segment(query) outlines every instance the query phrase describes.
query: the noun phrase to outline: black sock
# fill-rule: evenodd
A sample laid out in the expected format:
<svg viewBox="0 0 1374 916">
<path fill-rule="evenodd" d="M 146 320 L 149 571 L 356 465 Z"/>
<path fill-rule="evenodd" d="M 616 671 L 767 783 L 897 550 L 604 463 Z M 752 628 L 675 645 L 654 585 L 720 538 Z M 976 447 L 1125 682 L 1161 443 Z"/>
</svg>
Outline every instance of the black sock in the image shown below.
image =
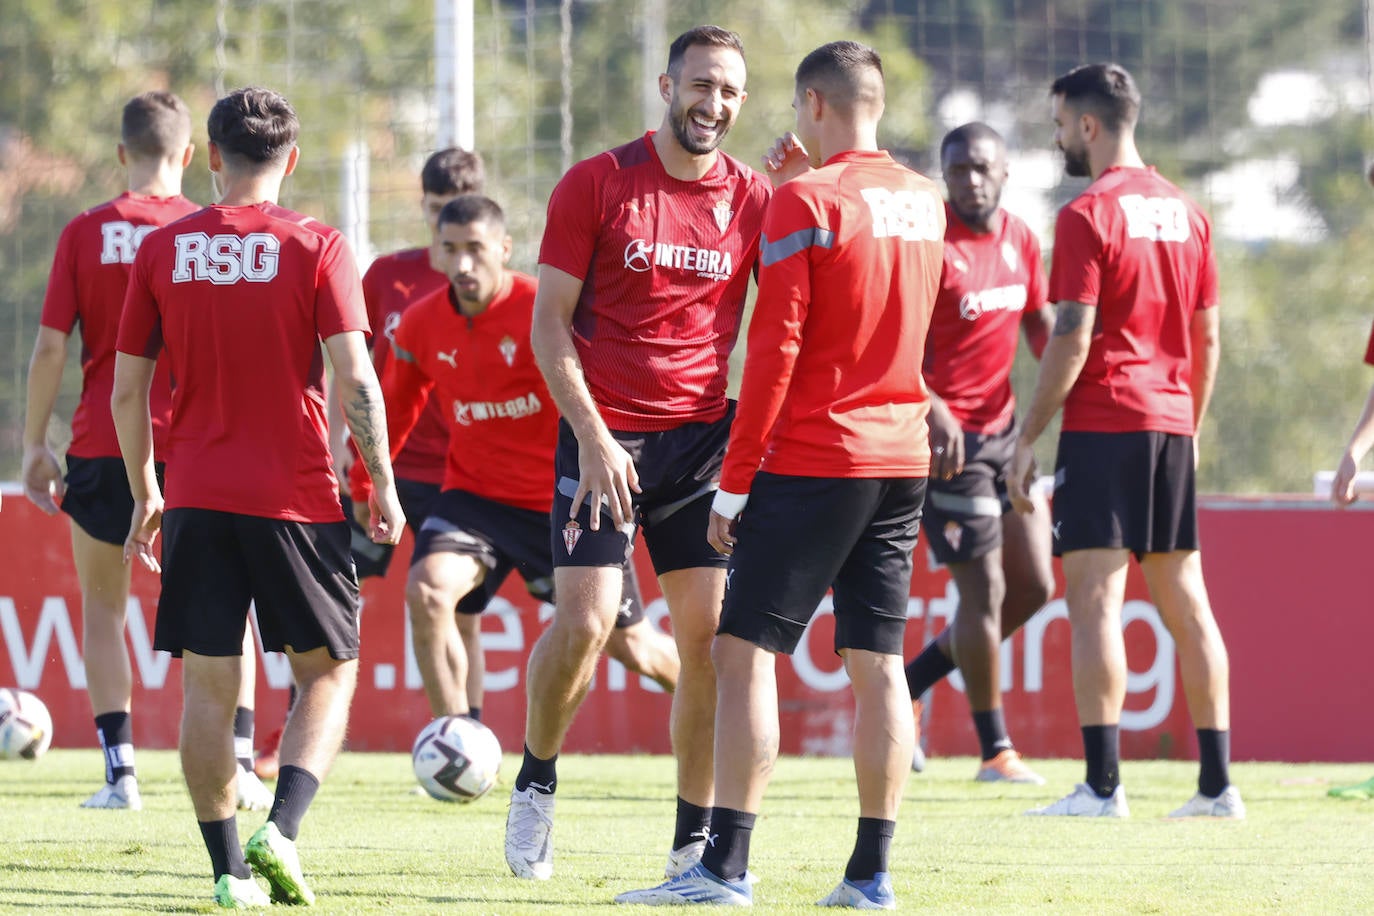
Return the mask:
<svg viewBox="0 0 1374 916">
<path fill-rule="evenodd" d="M 239 841 L 235 815 L 228 818 L 220 821 L 198 822 L 206 847 L 211 859 L 215 880 L 226 874 L 230 874 L 237 878 L 251 878 L 251 872 L 246 862 Z"/>
<path fill-rule="evenodd" d="M 924 693 L 956 669 L 956 664 L 940 650 L 937 642 L 932 641 L 905 668 L 911 699 L 920 698 Z"/>
<path fill-rule="evenodd" d="M 1200 769 L 1198 785 L 1200 793 L 1211 798 L 1217 798 L 1230 783 L 1229 777 L 1230 735 L 1229 730 L 1205 729 L 1197 729 L 1199 748 Z"/>
<path fill-rule="evenodd" d="M 113 783 L 122 777 L 135 775 L 134 754 L 132 733 L 131 716 L 129 712 L 120 711 L 101 714 L 95 717 L 95 723 L 105 762 L 106 783 Z"/>
<path fill-rule="evenodd" d="M 294 841 L 298 835 L 300 824 L 320 785 L 319 780 L 305 769 L 290 765 L 281 767 L 278 775 L 274 802 L 268 820 L 275 823 L 283 836 Z"/>
<path fill-rule="evenodd" d="M 1109 798 L 1120 784 L 1119 769 L 1120 754 L 1119 749 L 1119 725 L 1096 725 L 1081 727 L 1085 753 L 1086 773 L 1085 783 L 1101 798 Z"/>
<path fill-rule="evenodd" d="M 848 880 L 856 882 L 872 880 L 877 873 L 888 871 L 888 861 L 891 842 L 895 832 L 896 821 L 892 820 L 859 817 L 856 842 L 845 871 L 845 876 Z"/>
<path fill-rule="evenodd" d="M 524 746 L 522 764 L 515 781 L 515 789 L 522 792 L 533 786 L 535 790 L 544 794 L 553 794 L 556 788 L 556 768 L 557 754 L 546 760 L 535 757 L 527 746 Z"/>
<path fill-rule="evenodd" d="M 480 722 L 481 720 L 481 707 L 475 706 L 470 706 L 469 709 L 468 716 L 474 720 Z"/>
<path fill-rule="evenodd" d="M 254 710 L 246 707 L 236 707 L 234 717 L 233 728 L 235 757 L 239 765 L 249 771 L 253 771 L 254 757 L 253 745 L 254 731 Z"/>
<path fill-rule="evenodd" d="M 757 815 L 728 808 L 712 807 L 711 812 L 707 846 L 702 858 L 702 865 L 713 874 L 727 881 L 740 882 L 747 871 L 750 841 Z"/>
<path fill-rule="evenodd" d="M 711 809 L 695 805 L 678 796 L 676 803 L 676 819 L 674 837 L 672 848 L 676 850 L 695 842 L 708 838 L 711 815 Z"/>
<path fill-rule="evenodd" d="M 974 711 L 972 715 L 974 724 L 979 740 L 982 758 L 985 762 L 992 759 L 1001 751 L 1009 749 L 1013 746 L 1006 729 L 1001 707 L 984 711 Z"/>
</svg>

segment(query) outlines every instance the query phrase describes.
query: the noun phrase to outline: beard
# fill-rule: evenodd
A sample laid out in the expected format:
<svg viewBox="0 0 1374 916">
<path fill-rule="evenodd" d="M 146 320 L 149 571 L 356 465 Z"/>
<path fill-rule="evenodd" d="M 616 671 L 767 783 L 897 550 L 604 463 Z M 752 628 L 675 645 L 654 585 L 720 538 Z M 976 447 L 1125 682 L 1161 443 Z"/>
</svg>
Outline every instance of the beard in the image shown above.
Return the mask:
<svg viewBox="0 0 1374 916">
<path fill-rule="evenodd" d="M 691 110 L 681 106 L 675 96 L 668 117 L 673 133 L 680 145 L 691 155 L 704 155 L 714 151 L 728 133 L 733 122 L 726 115 L 717 120 L 718 127 L 712 140 L 702 141 L 693 136 L 691 132 Z"/>
<path fill-rule="evenodd" d="M 1088 153 L 1086 149 L 1076 150 L 1062 149 L 1064 157 L 1065 173 L 1071 177 L 1091 177 L 1091 172 Z"/>
</svg>

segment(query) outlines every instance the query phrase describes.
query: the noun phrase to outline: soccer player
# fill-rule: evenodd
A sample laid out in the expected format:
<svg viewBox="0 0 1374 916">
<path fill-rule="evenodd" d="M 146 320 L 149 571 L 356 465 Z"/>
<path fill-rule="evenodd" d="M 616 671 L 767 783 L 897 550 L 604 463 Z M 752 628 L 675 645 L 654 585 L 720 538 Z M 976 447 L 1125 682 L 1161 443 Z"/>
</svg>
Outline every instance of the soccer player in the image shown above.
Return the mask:
<svg viewBox="0 0 1374 916">
<path fill-rule="evenodd" d="M 1033 443 L 1063 406 L 1053 500 L 1054 552 L 1061 556 L 1071 628 L 1075 700 L 1085 748 L 1086 779 L 1061 801 L 1027 813 L 1060 816 L 1125 817 L 1129 810 L 1119 776 L 1119 723 L 1128 678 L 1120 617 L 1130 555 L 1135 554 L 1162 620 L 1177 644 L 1184 691 L 1200 747 L 1199 792 L 1170 816 L 1240 818 L 1246 813 L 1238 790 L 1230 784 L 1228 655 L 1210 607 L 1201 566 L 1195 504 L 1196 438 L 1213 389 L 1219 353 L 1217 276 L 1206 215 L 1177 188 L 1144 164 L 1133 139 L 1141 98 L 1130 73 L 1114 63 L 1079 66 L 1055 80 L 1050 90 L 1056 139 L 1069 176 L 1093 178 L 1091 185 L 1058 213 L 1048 297 L 1057 304 L 1055 324 L 1008 474 L 1012 502 L 1022 513 L 1035 510 L 1027 492 L 1035 471 Z"/>
<path fill-rule="evenodd" d="M 853 684 L 856 706 L 854 757 L 860 802 L 857 841 L 841 882 L 819 905 L 867 908 L 895 906 L 887 855 L 915 738 L 901 656 L 914 548 L 929 469 L 928 398 L 919 367 L 939 282 L 945 215 L 934 183 L 897 163 L 876 142 L 886 91 L 878 52 L 849 40 L 814 49 L 798 66 L 795 77 L 796 133 L 776 143 L 767 160 L 777 179 L 801 173 L 779 185 L 769 206 L 761 243 L 759 285 L 739 402 L 710 519 L 709 539 L 732 563 L 713 652 L 717 676 L 715 795 L 707 848 L 697 866 L 658 887 L 621 894 L 616 902 L 749 904 L 753 889 L 747 874 L 751 835 L 779 746 L 776 654 L 791 654 L 828 589 L 834 588 L 835 647 Z"/>
<path fill-rule="evenodd" d="M 1332 482 L 1331 499 L 1339 507 L 1348 506 L 1358 498 L 1355 486 L 1360 463 L 1374 445 L 1374 388 L 1372 388 L 1342 456 Z M 1367 800 L 1374 797 L 1374 777 L 1363 782 L 1329 789 L 1328 795 L 1335 798 Z M 1365 362 L 1374 366 L 1374 332 L 1371 333 L 1365 356 Z M 1369 174 L 1370 182 L 1374 184 L 1374 165 Z"/>
<path fill-rule="evenodd" d="M 169 431 L 163 583 L 154 646 L 183 657 L 183 710 L 180 745 L 183 772 L 215 875 L 215 902 L 224 907 L 267 903 L 247 864 L 267 878 L 275 902 L 306 904 L 315 899 L 302 874 L 295 843 L 302 820 L 343 739 L 356 678 L 358 650 L 358 589 L 329 452 L 322 339 L 343 395 L 347 418 L 375 486 L 372 536 L 394 544 L 404 523 L 391 473 L 379 387 L 364 341 L 367 320 L 355 265 L 340 232 L 276 204 L 282 181 L 297 165 L 299 121 L 285 97 L 264 88 L 235 89 L 215 104 L 208 119 L 210 166 L 225 188 L 222 200 L 149 236 L 136 257 L 120 324 L 112 406 L 135 503 L 125 555 L 158 570 L 151 548 L 164 521 L 162 492 L 153 473 L 148 396 L 155 365 L 151 357 L 163 350 L 177 384 Z M 243 850 L 239 843 L 231 786 L 235 764 L 227 736 L 240 677 L 238 660 L 250 601 L 254 603 L 264 648 L 287 653 L 300 694 L 283 733 L 281 770 L 269 819 Z"/>
<path fill-rule="evenodd" d="M 71 517 L 72 552 L 82 596 L 83 660 L 97 733 L 105 760 L 105 784 L 81 806 L 105 809 L 140 809 L 141 801 L 135 766 L 132 721 L 132 672 L 124 633 L 131 574 L 121 555 L 133 503 L 110 411 L 117 329 L 131 265 L 141 241 L 154 229 L 199 209 L 181 194 L 182 175 L 194 155 L 189 110 L 179 96 L 156 90 L 135 97 L 124 106 L 117 156 L 126 171 L 127 192 L 78 216 L 62 231 L 53 263 L 28 376 L 22 476 L 27 497 L 49 516 L 61 511 Z M 46 439 L 72 335 L 79 324 L 82 353 L 82 394 L 73 418 L 65 481 Z M 245 675 L 232 726 L 237 748 L 252 747 L 255 664 L 250 635 L 242 659 Z M 151 394 L 156 452 L 161 460 L 172 395 L 167 368 L 159 363 Z M 237 781 L 237 804 L 246 809 L 266 809 L 272 796 L 251 771 L 251 751 Z"/>
<path fill-rule="evenodd" d="M 698 26 L 675 38 L 658 88 L 667 108 L 659 130 L 579 163 L 564 176 L 551 195 L 542 247 L 531 344 L 560 414 L 553 517 L 556 612 L 530 657 L 524 758 L 513 791 L 506 832 L 506 860 L 520 878 L 548 879 L 553 867 L 552 831 L 557 754 L 591 679 L 598 654 L 613 628 L 623 586 L 621 570 L 640 524 L 666 602 L 682 664 L 670 719 L 678 781 L 677 818 L 667 871 L 678 873 L 699 859 L 712 800 L 711 771 L 715 684 L 709 653 L 725 582 L 725 559 L 707 543 L 704 531 L 733 412 L 725 396 L 728 355 L 737 336 L 769 187 L 764 177 L 718 150 L 745 100 L 745 64 L 740 36 L 718 27 Z"/>
<path fill-rule="evenodd" d="M 554 599 L 549 524 L 558 415 L 528 344 L 535 292 L 535 278 L 507 269 L 512 246 L 503 211 L 493 200 L 477 194 L 453 197 L 437 215 L 432 263 L 447 278 L 446 286 L 411 305 L 395 326 L 383 388 L 392 452 L 402 451 L 423 413 L 435 405 L 453 417 L 444 487 L 417 535 L 406 591 L 415 656 L 433 716 L 470 714 L 483 670 L 476 620 L 509 573 L 518 569 L 532 594 L 545 601 Z M 366 475 L 353 467 L 353 492 L 367 493 Z M 636 593 L 630 604 L 641 609 L 634 623 L 647 628 Z M 663 676 L 676 680 L 676 653 Z M 476 664 L 478 677 L 475 685 L 470 666 Z"/>
<path fill-rule="evenodd" d="M 370 342 L 377 375 L 382 378 L 391 352 L 391 342 L 401 315 L 410 305 L 446 287 L 446 278 L 430 264 L 430 247 L 407 248 L 375 259 L 363 276 L 362 285 L 370 326 L 376 333 Z M 404 447 L 392 461 L 402 508 L 410 526 L 418 531 L 437 497 L 444 474 L 449 424 L 436 403 L 425 408 Z M 385 576 L 394 548 L 371 540 L 365 522 L 357 523 L 348 491 L 349 474 L 355 455 L 336 390 L 330 389 L 331 448 L 350 532 L 351 547 L 359 579 Z M 449 201 L 461 194 L 480 192 L 485 183 L 485 168 L 480 154 L 452 147 L 432 153 L 422 166 L 420 206 L 432 240 L 439 211 Z M 254 768 L 261 778 L 274 778 L 279 765 L 280 728 L 269 735 L 258 755 Z M 480 674 L 480 645 L 468 655 Z M 366 499 L 358 513 L 367 518 Z M 296 688 L 292 687 L 289 706 L 294 704 Z"/>
<path fill-rule="evenodd" d="M 1020 329 L 1037 358 L 1044 349 L 1053 321 L 1045 302 L 1045 281 L 1039 245 L 1026 223 L 1000 207 L 1000 195 L 1008 173 L 1005 141 L 993 128 L 977 121 L 953 129 L 941 142 L 941 164 L 948 195 L 942 279 L 926 344 L 923 374 L 931 393 L 931 474 L 922 525 L 935 558 L 947 566 L 960 594 L 954 622 L 907 665 L 906 674 L 919 725 L 921 696 L 958 665 L 964 680 L 983 759 L 976 780 L 1039 784 L 1044 781 L 1022 761 L 1012 745 L 1002 714 L 999 645 L 1048 601 L 1054 590 L 1049 523 L 1042 496 L 1035 496 L 1041 511 L 1026 515 L 1011 511 L 1006 494 L 1006 469 L 1017 434 L 1010 377 Z M 912 767 L 924 767 L 918 738 Z"/>
</svg>

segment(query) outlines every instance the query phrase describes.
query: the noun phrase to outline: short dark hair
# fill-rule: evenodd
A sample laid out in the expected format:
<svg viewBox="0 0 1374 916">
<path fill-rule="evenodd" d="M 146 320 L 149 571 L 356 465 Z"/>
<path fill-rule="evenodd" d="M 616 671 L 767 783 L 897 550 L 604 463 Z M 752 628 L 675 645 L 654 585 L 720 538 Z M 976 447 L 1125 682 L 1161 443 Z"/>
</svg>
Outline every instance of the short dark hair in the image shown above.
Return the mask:
<svg viewBox="0 0 1374 916">
<path fill-rule="evenodd" d="M 239 164 L 258 166 L 277 163 L 286 158 L 294 147 L 300 130 L 300 123 L 296 113 L 285 97 L 275 91 L 258 87 L 245 87 L 233 91 L 215 103 L 207 123 L 209 140 L 216 145 L 222 155 Z"/>
<path fill-rule="evenodd" d="M 1051 96 L 1060 96 L 1077 110 L 1092 114 L 1098 118 L 1106 129 L 1114 133 L 1133 126 L 1137 121 L 1141 105 L 1141 96 L 1133 78 L 1125 68 L 1115 63 L 1098 63 L 1079 66 L 1058 77 L 1052 84 L 1050 90 Z"/>
<path fill-rule="evenodd" d="M 427 158 L 421 172 L 422 192 L 439 195 L 469 194 L 482 192 L 486 181 L 484 163 L 480 153 L 451 147 L 436 152 Z"/>
<path fill-rule="evenodd" d="M 493 228 L 505 229 L 506 224 L 503 210 L 495 201 L 481 194 L 463 194 L 447 202 L 439 213 L 436 224 L 436 231 L 448 224 L 465 225 L 475 222 L 484 222 Z"/>
<path fill-rule="evenodd" d="M 166 91 L 149 91 L 134 97 L 124 106 L 121 127 L 121 140 L 127 153 L 142 158 L 159 158 L 183 151 L 190 141 L 191 133 L 190 111 L 184 101 L 174 94 Z"/>
<path fill-rule="evenodd" d="M 1000 133 L 985 123 L 981 122 L 970 122 L 959 126 L 949 131 L 942 140 L 940 148 L 940 154 L 942 161 L 948 148 L 956 144 L 961 144 L 966 147 L 980 140 L 991 140 L 1004 150 L 1006 146 L 1005 140 Z"/>
<path fill-rule="evenodd" d="M 677 37 L 670 46 L 666 73 L 675 79 L 680 71 L 685 54 L 688 48 L 696 45 L 734 49 L 744 58 L 744 47 L 741 37 L 735 32 L 713 25 L 701 25 L 688 30 Z"/>
<path fill-rule="evenodd" d="M 814 89 L 841 111 L 852 112 L 855 107 L 864 104 L 882 106 L 885 94 L 881 57 L 875 49 L 853 41 L 843 40 L 826 44 L 810 52 L 802 61 L 796 70 L 795 79 L 797 90 Z"/>
</svg>

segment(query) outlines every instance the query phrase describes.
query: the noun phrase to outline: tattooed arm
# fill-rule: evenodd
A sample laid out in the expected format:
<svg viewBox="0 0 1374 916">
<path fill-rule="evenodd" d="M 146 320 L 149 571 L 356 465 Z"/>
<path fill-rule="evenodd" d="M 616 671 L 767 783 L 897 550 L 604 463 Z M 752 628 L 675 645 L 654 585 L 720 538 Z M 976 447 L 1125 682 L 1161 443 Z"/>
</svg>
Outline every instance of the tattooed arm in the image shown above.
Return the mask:
<svg viewBox="0 0 1374 916">
<path fill-rule="evenodd" d="M 1087 359 L 1097 307 L 1065 300 L 1057 305 L 1053 331 L 1043 353 L 1035 391 L 1026 413 L 1008 474 L 1008 488 L 1012 503 L 1019 512 L 1033 512 L 1033 505 L 1029 497 L 1029 487 L 1035 472 L 1033 444 L 1060 409 L 1078 377 Z"/>
<path fill-rule="evenodd" d="M 389 455 L 385 412 L 379 383 L 361 332 L 351 331 L 331 336 L 325 340 L 342 409 L 362 462 L 373 484 L 374 492 L 370 503 L 372 540 L 393 545 L 399 541 L 405 520 L 398 501 Z"/>
</svg>

